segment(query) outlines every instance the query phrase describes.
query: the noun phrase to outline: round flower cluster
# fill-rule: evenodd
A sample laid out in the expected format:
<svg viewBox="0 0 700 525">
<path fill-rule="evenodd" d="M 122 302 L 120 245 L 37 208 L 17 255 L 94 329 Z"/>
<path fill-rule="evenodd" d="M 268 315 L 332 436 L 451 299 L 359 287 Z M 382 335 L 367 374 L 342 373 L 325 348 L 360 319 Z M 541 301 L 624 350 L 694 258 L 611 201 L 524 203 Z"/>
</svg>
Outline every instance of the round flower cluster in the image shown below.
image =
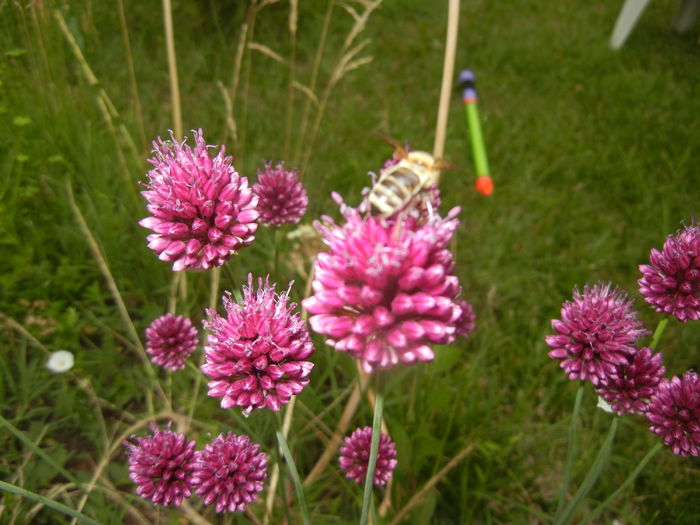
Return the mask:
<svg viewBox="0 0 700 525">
<path fill-rule="evenodd" d="M 364 370 L 369 373 L 378 368 L 387 368 L 400 363 L 410 364 L 434 359 L 432 345 L 452 343 L 459 331 L 465 333 L 469 330 L 468 313 L 465 320 L 462 305 L 458 299 L 461 289 L 458 278 L 454 275 L 455 263 L 448 246 L 458 225 L 456 207 L 444 219 L 433 213 L 423 222 L 411 217 L 393 220 L 361 215 L 358 211 L 340 204 L 347 223 L 339 226 L 326 216 L 325 224 L 315 223 L 330 250 L 319 254 L 315 264 L 312 286 L 314 294 L 301 303 L 310 314 L 310 326 L 318 333 L 327 335 L 326 343 L 359 359 Z"/>
<path fill-rule="evenodd" d="M 618 365 L 616 373 L 610 377 L 606 384 L 599 387 L 596 391 L 611 407 L 617 414 L 621 415 L 629 413 L 634 414 L 642 414 L 646 412 L 651 397 L 656 390 L 665 373 L 665 368 L 662 364 L 662 353 L 653 354 L 651 348 L 645 347 L 634 353 L 624 365 Z"/>
<path fill-rule="evenodd" d="M 147 237 L 148 246 L 158 254 L 159 259 L 173 262 L 173 270 L 204 270 L 222 265 L 237 251 L 253 242 L 258 220 L 257 198 L 249 187 L 247 179 L 239 176 L 232 164 L 232 157 L 226 157 L 223 145 L 215 156 L 210 156 L 209 149 L 215 147 L 206 144 L 201 130 L 193 131 L 195 145 L 192 149 L 185 141 L 177 142 L 174 137 L 169 141 L 158 140 L 153 142 L 154 155 L 149 161 L 155 167 L 148 172 L 147 189 L 142 192 L 148 203 L 147 208 L 152 215 L 140 221 L 140 225 L 155 232 Z"/>
<path fill-rule="evenodd" d="M 203 450 L 195 451 L 195 441 L 188 441 L 184 434 L 171 431 L 169 427 L 162 431 L 153 423 L 150 436 L 132 438 L 137 442 L 124 441 L 129 463 L 130 478 L 136 485 L 136 494 L 158 505 L 177 507 L 194 492 L 201 497 L 206 505 L 216 505 L 216 512 L 226 512 L 243 511 L 248 503 L 254 501 L 263 488 L 263 482 L 267 475 L 267 459 L 265 453 L 259 451 L 259 445 L 251 442 L 248 436 L 240 436 L 230 432 L 225 436 L 221 434 L 206 445 Z"/>
<path fill-rule="evenodd" d="M 306 190 L 298 179 L 298 172 L 294 170 L 286 170 L 283 163 L 279 163 L 274 169 L 269 162 L 265 167 L 264 172 L 258 172 L 258 182 L 251 187 L 253 192 L 258 198 L 259 222 L 269 226 L 278 227 L 287 223 L 298 223 L 306 211 L 308 204 L 308 198 Z"/>
<path fill-rule="evenodd" d="M 367 475 L 372 435 L 372 428 L 367 426 L 355 430 L 352 434 L 344 439 L 344 444 L 341 448 L 339 461 L 341 469 L 346 472 L 346 478 L 354 480 L 358 484 L 364 483 Z M 392 476 L 392 472 L 397 464 L 396 446 L 388 435 L 381 432 L 373 483 L 378 486 L 385 485 Z"/>
<path fill-rule="evenodd" d="M 183 369 L 185 365 L 185 361 L 196 349 L 198 345 L 198 332 L 189 319 L 181 315 L 176 316 L 169 313 L 154 320 L 145 333 L 147 341 L 146 350 L 148 354 L 152 356 L 152 362 L 172 371 Z"/>
<path fill-rule="evenodd" d="M 648 332 L 637 318 L 637 313 L 632 310 L 632 301 L 627 300 L 627 294 L 619 289 L 612 290 L 610 283 L 599 283 L 590 288 L 587 284 L 581 294 L 577 289 L 573 294 L 573 302 L 567 301 L 562 306 L 560 320 L 552 320 L 552 327 L 557 334 L 546 336 L 545 341 L 553 349 L 548 354 L 551 358 L 561 360 L 560 366 L 568 375 L 570 379 L 590 380 L 595 386 L 607 384 L 610 378 L 617 378 L 618 367 L 627 364 L 630 357 L 636 353 L 635 341 Z"/>
<path fill-rule="evenodd" d="M 652 422 L 651 431 L 662 436 L 665 444 L 670 447 L 674 454 L 685 456 L 700 456 L 700 379 L 694 371 L 687 371 L 680 377 L 662 380 L 652 397 L 646 414 L 647 418 Z"/>
<path fill-rule="evenodd" d="M 228 432 L 225 436 L 221 434 L 215 438 L 202 450 L 198 452 L 193 463 L 192 483 L 196 494 L 202 498 L 206 505 L 216 504 L 216 512 L 228 512 L 243 511 L 248 503 L 254 501 L 263 488 L 263 483 L 267 475 L 267 459 L 265 454 L 259 451 L 259 445 L 251 442 L 248 436 L 235 434 Z"/>
<path fill-rule="evenodd" d="M 206 360 L 201 369 L 209 378 L 209 396 L 221 398 L 221 407 L 227 409 L 233 406 L 241 406 L 246 416 L 256 409 L 266 407 L 277 412 L 282 404 L 288 403 L 293 395 L 300 393 L 309 382 L 309 376 L 314 364 L 307 360 L 315 350 L 306 326 L 297 313 L 291 313 L 297 304 L 288 304 L 289 292 L 275 293 L 274 285 L 269 286 L 269 276 L 264 282 L 259 278 L 257 292 L 253 288 L 253 277 L 249 274 L 248 285 L 243 287 L 243 298 L 240 304 L 234 302 L 229 294 L 222 299 L 228 316 L 223 317 L 213 310 L 207 310 L 208 320 L 203 324 L 210 332 L 204 349 Z"/>
<path fill-rule="evenodd" d="M 169 427 L 165 430 L 161 430 L 153 423 L 151 427 L 152 435 L 144 437 L 131 437 L 136 439 L 136 443 L 124 441 L 129 464 L 130 478 L 137 486 L 136 493 L 141 497 L 149 500 L 156 504 L 166 506 L 179 506 L 184 499 L 190 497 L 192 486 L 191 476 L 192 470 L 192 462 L 195 452 L 195 441 L 188 441 L 183 434 L 172 431 Z"/>
<path fill-rule="evenodd" d="M 650 265 L 639 265 L 642 277 L 638 282 L 640 290 L 646 301 L 654 307 L 656 311 L 671 314 L 683 322 L 700 319 L 700 225 L 692 224 L 686 228 L 667 238 L 661 251 L 652 248 L 650 258 Z"/>
</svg>

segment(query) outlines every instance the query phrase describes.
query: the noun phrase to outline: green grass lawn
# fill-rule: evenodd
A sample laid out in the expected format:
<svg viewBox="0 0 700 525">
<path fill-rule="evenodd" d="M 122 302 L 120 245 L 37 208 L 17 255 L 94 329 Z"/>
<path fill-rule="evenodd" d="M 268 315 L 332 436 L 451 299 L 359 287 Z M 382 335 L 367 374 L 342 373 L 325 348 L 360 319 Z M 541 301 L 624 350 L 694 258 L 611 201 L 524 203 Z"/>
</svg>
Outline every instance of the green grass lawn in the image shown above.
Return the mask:
<svg viewBox="0 0 700 525">
<path fill-rule="evenodd" d="M 457 167 L 441 177 L 443 209 L 462 206 L 454 250 L 464 294 L 477 312 L 477 329 L 470 338 L 438 349 L 433 364 L 395 369 L 388 378 L 385 419 L 399 452 L 386 524 L 461 451 L 473 444 L 469 454 L 441 475 L 404 523 L 549 523 L 555 512 L 565 464 L 568 431 L 577 388 L 548 356 L 544 339 L 573 287 L 604 280 L 628 290 L 650 331 L 660 319 L 637 292 L 638 267 L 672 233 L 698 216 L 700 29 L 679 37 L 669 30 L 678 2 L 653 1 L 622 50 L 614 53 L 607 44 L 622 2 L 462 1 L 456 68 L 476 71 L 483 129 L 496 190 L 488 199 L 477 194 L 463 111 L 456 89 L 450 108 L 445 157 Z M 105 258 L 138 334 L 168 309 L 173 272 L 146 247 L 147 231 L 136 223 L 147 215 L 141 195 L 153 139 L 174 128 L 161 3 L 128 0 L 113 2 L 0 1 L 0 336 L 0 404 L 6 424 L 0 434 L 2 480 L 76 508 L 101 523 L 186 523 L 183 512 L 157 509 L 136 496 L 117 437 L 162 408 L 150 405 L 154 386 L 139 359 L 113 296 L 69 204 L 68 185 Z M 368 41 L 354 58 L 371 57 L 327 88 L 354 22 L 345 6 L 362 13 L 361 2 L 334 3 L 314 87 L 314 61 L 328 11 L 326 1 L 300 1 L 296 39 L 289 37 L 290 3 L 281 0 L 259 10 L 252 25 L 248 2 L 175 0 L 173 14 L 184 130 L 202 128 L 209 144 L 225 144 L 239 172 L 253 181 L 266 160 L 301 167 L 310 198 L 305 225 L 325 214 L 339 217 L 332 190 L 354 206 L 392 150 L 371 133 L 390 135 L 416 149 L 432 150 L 442 70 L 447 6 L 436 2 L 384 0 L 349 47 Z M 600 517 L 598 523 L 698 523 L 698 459 L 677 457 L 664 448 Z M 357 375 L 353 358 L 332 351 L 317 334 L 311 384 L 300 394 L 288 440 L 302 478 L 311 470 L 342 413 L 346 396 Z M 174 412 L 195 415 L 190 435 L 200 444 L 228 429 L 249 433 L 276 462 L 275 416 L 257 411 L 247 419 L 205 395 L 191 396 L 197 372 L 194 367 L 159 381 L 172 396 Z M 575 516 L 580 521 L 620 485 L 660 438 L 648 431 L 645 418 L 623 416 L 607 466 Z M 363 490 L 343 477 L 335 460 L 305 492 L 312 523 L 356 523 L 359 518 Z M 597 409 L 595 392 L 589 384 L 583 393 L 570 493 L 579 487 L 607 432 L 612 417 Z M 660 346 L 669 377 L 699 366 L 700 326 L 671 319 Z M 237 290 L 249 273 L 273 273 L 274 232 L 261 226 L 254 244 L 228 263 L 221 274 L 221 290 Z M 0 514 L 2 523 L 68 523 L 70 518 L 5 492 Z M 186 299 L 176 307 L 199 325 L 209 300 L 209 273 L 188 273 Z M 270 523 L 300 523 L 295 493 L 284 466 L 278 500 L 291 499 L 291 511 L 278 501 Z M 44 367 L 47 351 L 73 351 L 76 363 L 69 374 L 50 374 Z M 282 289 L 294 278 L 293 298 L 302 300 L 305 281 L 283 254 L 276 278 Z M 235 76 L 237 47 L 246 17 L 254 48 L 244 52 L 239 75 Z M 364 398 L 349 428 L 371 424 L 372 410 Z M 222 88 L 230 95 L 237 84 L 233 108 L 238 135 L 234 140 Z M 195 498 L 190 505 L 211 523 L 225 523 Z M 304 123 L 308 95 L 289 86 L 291 75 L 315 96 Z M 85 57 L 81 65 L 61 28 L 62 20 Z M 262 520 L 265 492 L 251 513 Z M 284 64 L 264 52 L 267 48 L 286 60 Z M 85 63 L 99 83 L 87 80 Z M 247 523 L 245 515 L 229 523 Z"/>
</svg>

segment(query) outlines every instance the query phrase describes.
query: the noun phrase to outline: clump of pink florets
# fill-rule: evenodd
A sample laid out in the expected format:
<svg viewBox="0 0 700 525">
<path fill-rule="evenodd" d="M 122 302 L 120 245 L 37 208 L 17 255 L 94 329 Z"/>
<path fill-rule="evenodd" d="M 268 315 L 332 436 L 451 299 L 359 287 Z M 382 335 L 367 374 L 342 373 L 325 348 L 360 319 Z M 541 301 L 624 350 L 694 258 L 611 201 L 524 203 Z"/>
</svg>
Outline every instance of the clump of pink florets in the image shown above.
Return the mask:
<svg viewBox="0 0 700 525">
<path fill-rule="evenodd" d="M 184 435 L 170 430 L 160 430 L 156 425 L 152 423 L 150 436 L 141 437 L 131 436 L 136 442 L 123 441 L 128 458 L 130 478 L 137 486 L 136 493 L 141 497 L 149 500 L 156 504 L 166 506 L 178 506 L 191 495 L 192 485 L 191 475 L 193 466 L 192 462 L 195 452 L 195 441 L 188 441 Z"/>
<path fill-rule="evenodd" d="M 191 148 L 185 141 L 179 142 L 171 135 L 172 141 L 153 141 L 154 155 L 149 161 L 155 167 L 148 172 L 147 190 L 142 192 L 148 203 L 147 208 L 152 215 L 140 221 L 140 225 L 155 232 L 148 236 L 148 247 L 153 249 L 161 260 L 173 262 L 173 270 L 203 270 L 223 265 L 234 253 L 253 242 L 258 220 L 257 198 L 249 187 L 247 179 L 239 175 L 233 166 L 231 157 L 226 157 L 224 146 L 213 157 L 208 150 L 217 148 L 205 143 L 201 130 L 193 131 L 195 146 Z"/>
<path fill-rule="evenodd" d="M 423 223 L 410 216 L 402 220 L 387 220 L 370 216 L 361 216 L 357 210 L 342 205 L 346 223 L 339 227 L 327 216 L 324 224 L 316 222 L 315 227 L 321 232 L 329 250 L 318 255 L 314 271 L 313 294 L 301 303 L 311 314 L 310 325 L 316 332 L 327 335 L 326 343 L 361 360 L 362 367 L 367 372 L 396 365 L 430 361 L 434 358 L 432 345 L 452 343 L 459 330 L 469 324 L 462 322 L 463 310 L 458 299 L 461 289 L 458 279 L 454 273 L 455 263 L 448 246 L 458 225 L 456 208 L 443 219 L 436 214 L 429 215 Z"/>
<path fill-rule="evenodd" d="M 154 320 L 145 333 L 147 341 L 146 350 L 154 363 L 167 369 L 175 371 L 185 367 L 185 361 L 196 349 L 198 345 L 198 332 L 189 319 L 181 315 L 175 315 L 168 313 Z"/>
<path fill-rule="evenodd" d="M 636 353 L 635 342 L 643 335 L 649 333 L 637 318 L 637 313 L 632 310 L 632 301 L 628 300 L 625 292 L 617 289 L 613 290 L 609 283 L 599 283 L 590 288 L 587 284 L 581 294 L 577 289 L 573 294 L 573 301 L 566 301 L 562 306 L 560 320 L 556 319 L 551 322 L 556 334 L 546 336 L 546 342 L 553 350 L 548 354 L 551 358 L 561 360 L 560 366 L 568 375 L 570 379 L 588 380 L 596 386 L 608 384 L 609 380 L 618 378 L 619 367 L 627 364 L 630 357 Z"/>
<path fill-rule="evenodd" d="M 658 388 L 651 398 L 646 414 L 651 423 L 650 430 L 663 437 L 664 443 L 671 449 L 674 454 L 684 456 L 700 456 L 700 379 L 694 371 L 687 371 L 680 377 L 675 377 L 661 380 Z"/>
<path fill-rule="evenodd" d="M 228 432 L 226 435 L 221 434 L 206 445 L 204 449 L 196 453 L 193 465 L 192 484 L 197 495 L 201 497 L 206 505 L 216 505 L 216 513 L 243 511 L 248 504 L 255 500 L 263 488 L 263 483 L 267 475 L 267 459 L 265 453 L 261 452 L 258 444 L 251 442 L 248 436 Z"/>
<path fill-rule="evenodd" d="M 651 348 L 644 347 L 628 358 L 628 364 L 618 365 L 616 373 L 610 377 L 606 385 L 600 386 L 596 391 L 611 407 L 618 415 L 629 414 L 641 414 L 645 413 L 651 397 L 656 390 L 665 372 L 665 368 L 662 364 L 662 353 L 653 354 Z"/>
<path fill-rule="evenodd" d="M 247 416 L 252 410 L 266 407 L 277 412 L 280 406 L 289 402 L 292 396 L 301 392 L 308 383 L 313 364 L 308 359 L 314 350 L 307 328 L 298 313 L 291 313 L 297 304 L 289 303 L 289 292 L 276 293 L 268 278 L 264 282 L 259 278 L 257 292 L 253 288 L 253 277 L 249 274 L 248 285 L 243 287 L 243 297 L 240 303 L 234 302 L 228 293 L 223 299 L 227 316 L 223 317 L 213 310 L 207 310 L 208 320 L 203 324 L 210 332 L 204 349 L 206 360 L 202 367 L 204 374 L 213 379 L 209 382 L 209 396 L 221 398 L 221 407 L 226 409 L 239 405 Z"/>
<path fill-rule="evenodd" d="M 368 426 L 355 430 L 350 436 L 346 437 L 340 451 L 339 463 L 347 478 L 353 480 L 359 484 L 364 483 L 367 475 L 372 434 L 372 428 Z M 373 483 L 378 486 L 385 485 L 391 477 L 393 471 L 397 464 L 396 446 L 388 435 L 381 432 Z"/>
<path fill-rule="evenodd" d="M 272 164 L 267 163 L 263 172 L 258 171 L 258 182 L 251 187 L 258 200 L 259 222 L 269 226 L 278 227 L 287 223 L 298 223 L 306 211 L 308 204 L 307 192 L 299 180 L 297 170 L 286 170 L 283 163 L 279 163 L 273 169 Z"/>
<path fill-rule="evenodd" d="M 640 290 L 646 301 L 654 307 L 656 311 L 671 314 L 683 322 L 700 319 L 700 225 L 692 224 L 686 228 L 667 238 L 661 251 L 652 248 L 650 258 L 650 265 L 639 265 L 642 277 L 638 282 Z"/>
</svg>

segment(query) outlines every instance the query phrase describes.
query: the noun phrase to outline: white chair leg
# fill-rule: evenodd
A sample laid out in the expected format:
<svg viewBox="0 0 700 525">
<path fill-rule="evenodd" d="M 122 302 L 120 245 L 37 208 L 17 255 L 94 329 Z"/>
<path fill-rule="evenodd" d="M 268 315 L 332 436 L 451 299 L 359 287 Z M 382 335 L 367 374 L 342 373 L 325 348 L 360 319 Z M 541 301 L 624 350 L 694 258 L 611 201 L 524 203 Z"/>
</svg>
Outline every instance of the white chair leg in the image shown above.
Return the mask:
<svg viewBox="0 0 700 525">
<path fill-rule="evenodd" d="M 700 13 L 700 0 L 683 0 L 678 10 L 672 25 L 674 31 L 681 34 L 691 29 L 697 20 Z"/>
<path fill-rule="evenodd" d="M 620 49 L 635 26 L 641 15 L 647 6 L 650 0 L 626 0 L 617 18 L 610 42 L 610 46 L 614 49 Z"/>
</svg>

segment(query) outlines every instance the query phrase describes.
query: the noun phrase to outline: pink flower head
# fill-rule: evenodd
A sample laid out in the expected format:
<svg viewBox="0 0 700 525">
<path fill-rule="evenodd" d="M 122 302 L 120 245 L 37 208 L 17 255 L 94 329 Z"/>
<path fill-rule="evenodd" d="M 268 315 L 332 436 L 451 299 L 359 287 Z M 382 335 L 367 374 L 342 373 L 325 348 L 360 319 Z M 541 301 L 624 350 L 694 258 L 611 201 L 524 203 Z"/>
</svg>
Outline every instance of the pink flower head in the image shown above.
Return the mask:
<svg viewBox="0 0 700 525">
<path fill-rule="evenodd" d="M 700 456 L 700 379 L 694 371 L 688 371 L 683 374 L 682 378 L 662 379 L 656 392 L 652 396 L 646 414 L 647 418 L 653 423 L 650 427 L 651 431 L 662 436 L 665 444 L 670 447 L 674 454 L 685 456 Z"/>
<path fill-rule="evenodd" d="M 147 190 L 142 192 L 148 203 L 147 208 L 153 215 L 140 221 L 140 225 L 155 232 L 147 237 L 149 242 L 148 246 L 156 252 L 161 260 L 173 262 L 173 270 L 204 269 L 220 266 L 237 251 L 253 242 L 258 219 L 257 200 L 244 177 L 240 177 L 232 165 L 232 157 L 224 157 L 225 149 L 222 145 L 217 155 L 212 157 L 208 151 L 216 146 L 206 145 L 201 130 L 193 131 L 195 146 L 193 150 L 185 141 L 177 142 L 171 134 L 172 141 L 157 140 L 153 142 L 154 156 L 149 160 L 155 167 L 148 172 Z"/>
<path fill-rule="evenodd" d="M 178 507 L 183 500 L 191 495 L 192 482 L 191 478 L 192 462 L 195 451 L 195 441 L 187 441 L 184 434 L 174 432 L 169 429 L 160 430 L 155 424 L 151 424 L 152 435 L 144 437 L 131 436 L 137 443 L 126 441 L 122 443 L 126 448 L 129 463 L 130 479 L 137 485 L 136 492 L 140 497 L 147 499 L 158 505 Z"/>
<path fill-rule="evenodd" d="M 154 320 L 145 333 L 147 340 L 146 352 L 152 356 L 151 360 L 156 364 L 173 371 L 186 367 L 184 360 L 194 352 L 198 345 L 198 332 L 189 319 L 181 315 L 175 316 L 169 313 Z"/>
<path fill-rule="evenodd" d="M 561 360 L 560 366 L 568 375 L 570 379 L 590 380 L 595 386 L 608 384 L 610 378 L 617 378 L 618 367 L 627 364 L 630 356 L 636 352 L 634 344 L 641 335 L 649 333 L 637 318 L 637 313 L 632 310 L 632 301 L 627 299 L 627 294 L 621 290 L 611 290 L 611 283 L 598 283 L 591 288 L 586 284 L 582 294 L 574 289 L 573 302 L 566 301 L 561 307 L 561 320 L 552 320 L 552 328 L 558 333 L 546 336 L 545 341 L 553 350 L 548 354 L 551 358 Z"/>
<path fill-rule="evenodd" d="M 448 245 L 458 225 L 456 207 L 444 220 L 434 213 L 423 225 L 410 216 L 403 220 L 390 221 L 370 216 L 362 217 L 356 209 L 341 206 L 347 222 L 339 227 L 328 217 L 325 225 L 316 224 L 330 250 L 317 256 L 313 285 L 314 294 L 303 301 L 303 306 L 311 313 L 310 324 L 316 332 L 327 335 L 326 343 L 361 360 L 362 367 L 368 373 L 377 368 L 388 368 L 401 362 L 409 364 L 430 361 L 435 357 L 431 345 L 449 343 L 454 340 L 463 311 L 456 299 L 461 290 L 458 279 L 453 273 L 455 264 Z"/>
<path fill-rule="evenodd" d="M 367 426 L 355 430 L 349 437 L 344 438 L 344 444 L 341 448 L 339 461 L 341 469 L 346 472 L 346 478 L 354 480 L 358 484 L 364 483 L 367 476 L 372 434 L 372 428 Z M 376 486 L 383 486 L 388 482 L 397 463 L 396 446 L 388 435 L 381 433 L 380 438 L 377 459 L 373 482 Z"/>
<path fill-rule="evenodd" d="M 465 300 L 461 300 L 457 302 L 462 310 L 462 314 L 456 323 L 456 334 L 461 337 L 466 338 L 476 329 L 476 315 L 471 304 Z"/>
<path fill-rule="evenodd" d="M 629 413 L 641 415 L 646 412 L 650 397 L 656 390 L 665 372 L 665 368 L 662 364 L 662 354 L 658 353 L 654 355 L 651 348 L 644 347 L 633 355 L 628 357 L 629 363 L 618 366 L 615 376 L 609 378 L 608 384 L 599 387 L 596 391 L 611 407 L 617 414 L 622 415 Z"/>
<path fill-rule="evenodd" d="M 291 314 L 296 304 L 287 304 L 289 291 L 277 294 L 266 278 L 265 282 L 258 280 L 258 291 L 253 290 L 253 277 L 249 274 L 248 285 L 243 287 L 243 298 L 240 304 L 233 301 L 229 292 L 223 299 L 227 317 L 220 317 L 215 310 L 207 310 L 208 320 L 203 323 L 210 332 L 205 349 L 206 363 L 201 367 L 204 374 L 213 379 L 208 383 L 210 397 L 222 397 L 221 407 L 227 409 L 233 406 L 241 406 L 246 416 L 253 410 L 266 407 L 274 411 L 290 401 L 292 395 L 299 394 L 308 383 L 313 364 L 308 359 L 314 350 L 307 328 L 297 313 Z"/>
<path fill-rule="evenodd" d="M 648 303 L 652 305 L 657 312 L 665 312 L 673 315 L 683 322 L 700 319 L 700 224 L 693 224 L 667 238 L 661 251 L 652 248 L 650 258 L 650 265 L 639 265 L 643 277 L 639 280 L 640 292 Z"/>
<path fill-rule="evenodd" d="M 306 190 L 298 179 L 298 172 L 294 170 L 286 170 L 283 163 L 279 163 L 274 169 L 270 163 L 266 163 L 264 172 L 258 172 L 258 182 L 251 188 L 258 199 L 258 210 L 260 214 L 259 222 L 269 226 L 278 227 L 286 223 L 298 223 L 306 211 L 308 204 L 308 198 Z"/>
<path fill-rule="evenodd" d="M 221 434 L 206 445 L 204 449 L 196 453 L 193 466 L 192 483 L 195 491 L 203 500 L 206 505 L 216 504 L 216 513 L 243 511 L 248 504 L 255 500 L 263 488 L 263 483 L 267 475 L 267 459 L 265 453 L 259 451 L 260 446 L 250 440 L 248 436 L 228 432 L 225 436 Z"/>
</svg>

